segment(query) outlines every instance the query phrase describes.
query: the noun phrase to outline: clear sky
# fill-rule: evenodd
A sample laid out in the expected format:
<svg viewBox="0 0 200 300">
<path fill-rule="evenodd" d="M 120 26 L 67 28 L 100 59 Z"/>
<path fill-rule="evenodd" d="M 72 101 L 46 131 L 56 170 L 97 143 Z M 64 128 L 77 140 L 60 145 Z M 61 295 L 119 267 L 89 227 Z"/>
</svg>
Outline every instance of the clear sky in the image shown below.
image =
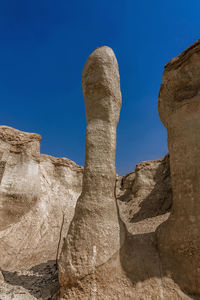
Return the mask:
<svg viewBox="0 0 200 300">
<path fill-rule="evenodd" d="M 169 0 L 165 1 L 155 0 L 18 0 L 0 1 L 0 97 L 1 101 L 0 118 L 0 125 L 8 125 L 24 131 L 41 133 L 42 137 L 41 152 L 57 156 L 68 157 L 80 165 L 84 165 L 86 120 L 81 85 L 81 75 L 84 64 L 91 52 L 98 46 L 107 45 L 113 48 L 119 63 L 123 101 L 120 119 L 118 127 L 116 164 L 118 173 L 123 174 L 134 170 L 136 164 L 143 160 L 149 160 L 159 158 L 167 153 L 167 143 L 166 132 L 158 117 L 157 109 L 158 93 L 162 78 L 163 67 L 168 61 L 200 38 L 200 0 Z"/>
</svg>

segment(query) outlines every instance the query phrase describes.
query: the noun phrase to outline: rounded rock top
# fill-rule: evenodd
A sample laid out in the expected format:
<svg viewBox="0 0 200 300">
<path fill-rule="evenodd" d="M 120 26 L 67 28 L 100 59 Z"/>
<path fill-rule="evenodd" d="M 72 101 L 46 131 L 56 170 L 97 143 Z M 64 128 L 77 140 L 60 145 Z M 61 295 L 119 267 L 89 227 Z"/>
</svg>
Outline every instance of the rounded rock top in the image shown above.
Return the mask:
<svg viewBox="0 0 200 300">
<path fill-rule="evenodd" d="M 99 70 L 97 69 L 102 69 L 102 66 L 109 69 L 116 68 L 118 71 L 118 65 L 116 57 L 114 52 L 111 47 L 106 46 L 102 46 L 97 48 L 91 53 L 86 62 L 83 69 L 83 78 L 85 77 L 87 73 L 91 71 L 91 68 L 96 70 L 97 71 Z"/>
</svg>

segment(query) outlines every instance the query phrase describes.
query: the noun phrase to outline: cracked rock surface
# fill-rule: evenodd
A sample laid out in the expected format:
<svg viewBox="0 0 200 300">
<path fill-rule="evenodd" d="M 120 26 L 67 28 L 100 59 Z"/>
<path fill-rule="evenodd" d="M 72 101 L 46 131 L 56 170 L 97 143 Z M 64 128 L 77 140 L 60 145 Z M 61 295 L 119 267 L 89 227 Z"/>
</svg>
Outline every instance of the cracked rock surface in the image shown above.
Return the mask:
<svg viewBox="0 0 200 300">
<path fill-rule="evenodd" d="M 104 148 L 100 148 L 104 137 L 114 137 L 108 129 L 114 120 L 115 114 L 107 114 L 106 101 L 96 103 L 97 110 L 92 110 L 93 99 L 102 98 L 101 90 L 107 83 L 112 85 L 111 77 L 116 74 L 107 61 L 105 68 L 101 68 L 101 55 L 96 62 L 101 69 L 96 74 L 97 66 L 89 63 L 91 77 L 84 74 L 89 90 L 85 92 L 88 99 L 86 110 L 88 122 L 88 133 L 87 142 L 90 147 L 87 159 L 90 163 L 86 166 L 86 179 L 82 187 L 83 168 L 66 158 L 56 158 L 46 155 L 40 154 L 40 135 L 27 133 L 5 126 L 0 126 L 0 300 L 48 300 L 52 299 L 91 300 L 150 300 L 200 300 L 199 283 L 199 214 L 198 190 L 199 186 L 199 120 L 200 42 L 198 41 L 166 66 L 159 98 L 159 112 L 162 120 L 168 131 L 168 141 L 170 154 L 158 160 L 139 163 L 134 171 L 122 177 L 115 175 L 114 162 L 115 139 L 111 140 L 101 165 L 102 156 L 95 157 L 96 145 L 100 154 Z M 81 226 L 73 225 L 69 236 L 73 236 L 73 228 L 77 227 L 84 246 L 81 254 L 81 245 L 70 252 L 72 260 L 76 268 L 71 270 L 68 278 L 73 279 L 62 286 L 62 276 L 60 277 L 61 289 L 59 284 L 57 262 L 75 211 L 75 224 L 81 224 L 86 215 L 88 221 L 83 231 Z M 75 209 L 76 203 L 81 191 L 86 200 Z M 105 100 L 114 95 L 109 88 L 104 91 Z M 115 208 L 111 210 L 113 196 L 117 201 L 117 220 Z M 61 255 L 60 266 L 65 268 L 65 257 Z M 103 129 L 104 117 L 108 121 L 106 133 Z M 111 162 L 107 171 L 101 177 L 102 171 Z M 93 91 L 90 86 L 100 79 Z M 79 244 L 71 241 L 70 249 Z M 90 134 L 95 130 L 99 130 L 97 136 Z M 108 234 L 101 236 L 105 229 Z M 114 111 L 118 107 L 110 105 Z M 106 203 L 106 197 L 112 201 Z M 101 206 L 103 198 L 105 207 Z M 80 210 L 85 214 L 79 215 Z M 77 274 L 84 274 L 81 278 Z"/>
<path fill-rule="evenodd" d="M 119 222 L 118 213 L 115 196 L 115 185 L 116 177 L 115 162 L 116 140 L 116 128 L 118 123 L 121 106 L 121 96 L 118 64 L 113 51 L 108 47 L 99 47 L 89 57 L 83 69 L 82 84 L 84 98 L 85 102 L 87 123 L 85 167 L 84 166 L 82 193 L 78 199 L 73 220 L 72 221 L 61 254 L 59 262 L 59 279 L 61 287 L 61 293 L 60 298 L 64 292 L 66 299 L 82 297 L 82 299 L 96 298 L 103 299 L 107 296 L 99 286 L 99 283 L 106 286 L 106 277 L 99 271 L 100 267 L 106 268 L 107 276 L 110 276 L 114 266 L 110 267 L 108 261 L 114 257 L 116 272 L 118 269 L 118 254 L 123 241 Z M 76 288 L 80 281 L 81 288 Z M 89 282 L 84 282 L 87 277 Z"/>
<path fill-rule="evenodd" d="M 76 201 L 81 191 L 83 169 L 67 158 L 56 158 L 46 155 L 40 154 L 40 141 L 41 137 L 37 134 L 27 133 L 5 126 L 0 126 L 0 176 L 1 180 L 0 185 L 0 269 L 7 271 L 15 271 L 29 268 L 51 260 L 56 260 L 63 243 L 63 238 L 66 236 L 69 224 L 73 216 Z"/>
<path fill-rule="evenodd" d="M 200 236 L 199 232 L 200 228 L 200 162 L 199 158 L 200 150 L 200 41 L 198 41 L 187 49 L 180 55 L 169 63 L 165 68 L 164 74 L 159 96 L 159 115 L 168 132 L 168 146 L 170 154 L 170 164 L 173 195 L 173 208 L 170 217 L 166 223 L 161 226 L 158 233 L 159 247 L 164 273 L 173 278 L 181 287 L 181 288 L 194 295 L 200 295 Z"/>
</svg>

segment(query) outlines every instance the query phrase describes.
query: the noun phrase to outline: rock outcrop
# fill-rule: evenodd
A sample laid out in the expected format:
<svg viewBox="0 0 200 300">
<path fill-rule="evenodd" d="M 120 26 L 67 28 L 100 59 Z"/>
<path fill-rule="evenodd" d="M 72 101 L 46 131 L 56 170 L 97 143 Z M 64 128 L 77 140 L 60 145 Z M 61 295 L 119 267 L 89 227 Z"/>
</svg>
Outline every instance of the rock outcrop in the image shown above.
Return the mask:
<svg viewBox="0 0 200 300">
<path fill-rule="evenodd" d="M 2 273 L 0 280 L 0 298 L 4 300 L 16 299 L 17 300 L 50 299 L 59 286 L 55 258 L 57 254 L 59 240 L 61 248 L 63 237 L 67 234 L 69 223 L 72 219 L 76 200 L 81 190 L 82 174 L 82 169 L 69 160 L 43 155 L 36 156 L 39 170 L 40 191 L 37 201 L 33 203 L 28 212 L 24 212 L 19 219 L 12 222 L 4 229 L 0 231 L 1 239 L 0 245 L 1 249 L 0 258 Z M 126 238 L 120 250 L 107 262 L 96 269 L 96 277 L 86 276 L 83 281 L 83 286 L 88 288 L 88 292 L 95 291 L 95 287 L 99 290 L 103 289 L 107 299 L 160 299 L 192 299 L 180 291 L 179 287 L 162 275 L 159 257 L 156 247 L 155 229 L 169 217 L 171 201 L 171 190 L 169 164 L 169 159 L 167 155 L 163 159 L 145 162 L 138 164 L 135 171 L 122 177 L 117 176 L 116 187 L 116 193 L 120 216 L 127 227 Z M 9 153 L 9 144 L 18 144 L 18 136 L 28 135 L 33 136 L 8 127 L 0 127 L 4 135 L 8 132 L 10 137 L 7 147 L 9 161 L 14 161 L 13 152 Z M 44 223 L 48 229 L 43 236 L 33 234 L 35 229 L 38 233 Z M 44 205 L 46 209 L 39 214 L 37 208 Z M 97 282 L 97 278 L 103 278 L 104 281 Z M 67 218 L 63 219 L 63 210 Z M 15 211 L 15 203 L 13 203 L 13 211 Z M 13 177 L 13 187 L 15 182 L 15 177 Z M 12 215 L 12 206 L 9 207 Z M 57 232 L 53 230 L 56 225 Z M 54 239 L 49 239 L 51 234 Z M 45 211 L 49 213 L 47 218 Z M 29 182 L 26 187 L 28 191 Z M 27 143 L 26 148 L 30 147 Z M 6 164 L 7 169 L 10 166 Z M 25 150 L 30 153 L 29 149 Z"/>
<path fill-rule="evenodd" d="M 172 194 L 169 161 L 169 154 L 164 157 L 157 160 L 141 162 L 136 167 L 135 171 L 128 174 L 121 178 L 117 178 L 117 188 L 116 193 L 121 217 L 130 233 L 134 234 L 143 234 L 149 232 L 154 232 L 158 226 L 168 218 L 172 204 Z"/>
<path fill-rule="evenodd" d="M 59 263 L 59 279 L 61 287 L 60 298 L 64 294 L 66 299 L 96 299 L 110 299 L 101 287 L 107 284 L 107 277 L 111 276 L 113 269 L 110 268 L 108 261 L 119 252 L 121 242 L 120 237 L 120 229 L 117 206 L 115 196 L 115 184 L 116 178 L 115 161 L 116 139 L 116 127 L 118 122 L 121 105 L 121 99 L 120 84 L 117 61 L 113 52 L 109 47 L 99 47 L 89 57 L 85 65 L 83 72 L 82 85 L 85 102 L 87 122 L 86 149 L 85 167 L 84 169 L 82 193 L 77 202 L 74 218 L 70 226 L 69 230 L 61 255 Z M 106 267 L 107 275 L 98 273 L 98 268 L 103 265 Z M 115 268 L 117 272 L 117 261 Z M 111 285 L 109 289 L 114 289 Z"/>
<path fill-rule="evenodd" d="M 1 196 L 1 207 L 0 255 L 0 265 L 2 272 L 0 279 L 0 298 L 4 300 L 16 299 L 21 300 L 29 300 L 42 298 L 44 300 L 51 298 L 59 286 L 57 276 L 56 264 L 55 260 L 58 254 L 58 247 L 62 248 L 63 237 L 66 237 L 69 225 L 73 217 L 76 201 L 81 191 L 83 169 L 66 158 L 57 158 L 40 154 L 40 136 L 36 134 L 29 134 L 9 127 L 1 126 L 0 131 L 1 136 L 0 145 L 2 156 L 2 161 L 5 167 L 1 177 L 5 187 L 9 185 L 7 191 L 1 184 L 0 189 L 4 191 Z M 117 175 L 116 194 L 119 208 L 119 212 L 129 231 L 133 235 L 151 232 L 169 216 L 168 207 L 171 197 L 168 156 L 160 160 L 140 163 L 134 172 L 128 174 L 122 178 Z M 120 261 L 120 257 L 118 253 L 118 274 L 113 275 L 116 270 L 116 256 L 111 260 L 110 269 L 114 270 L 112 276 L 105 278 L 108 282 L 106 294 L 112 299 L 122 292 L 120 297 L 124 297 L 124 289 L 120 279 L 124 276 L 123 283 L 128 280 L 123 274 L 123 268 Z M 106 264 L 97 269 L 104 278 L 108 269 Z M 31 178 L 32 165 L 37 166 L 37 173 Z M 95 288 L 93 276 L 89 283 L 89 288 Z M 38 198 L 32 201 L 32 190 Z M 116 290 L 115 296 L 112 289 L 108 290 L 112 284 Z M 21 212 L 17 219 L 15 215 L 17 210 Z M 142 294 L 143 286 L 136 292 Z M 15 196 L 6 201 L 10 194 Z M 20 187 L 17 191 L 19 179 Z M 26 191 L 24 199 L 22 193 Z M 131 255 L 127 260 L 131 262 Z M 134 292 L 130 289 L 130 296 Z M 17 173 L 11 173 L 15 169 Z M 34 180 L 38 183 L 34 185 Z M 141 216 L 141 221 L 137 218 Z"/>
<path fill-rule="evenodd" d="M 169 62 L 165 69 L 163 76 L 163 82 L 161 86 L 159 97 L 159 115 L 168 132 L 168 144 L 170 155 L 170 164 L 173 194 L 173 207 L 171 215 L 167 222 L 160 227 L 158 234 L 159 248 L 163 269 L 165 275 L 173 278 L 178 285 L 184 290 L 192 294 L 200 296 L 200 203 L 199 199 L 200 195 L 200 162 L 199 158 L 200 150 L 200 41 L 198 41 L 176 58 Z"/>
<path fill-rule="evenodd" d="M 8 127 L 1 127 L 0 130 L 0 201 L 1 208 L 0 213 L 0 230 L 8 228 L 10 224 L 18 223 L 22 216 L 29 212 L 31 208 L 35 205 L 38 200 L 40 192 L 39 175 L 40 141 L 41 137 L 37 134 L 24 133 Z"/>
<path fill-rule="evenodd" d="M 86 148 L 86 159 L 84 172 L 82 193 L 77 202 L 75 214 L 69 229 L 61 254 L 59 265 L 59 272 L 60 290 L 53 299 L 113 300 L 118 299 L 128 300 L 133 299 L 155 299 L 176 300 L 191 299 L 191 297 L 182 292 L 177 284 L 169 277 L 163 273 L 157 243 L 156 231 L 158 226 L 168 219 L 172 201 L 172 193 L 170 184 L 168 156 L 158 161 L 146 162 L 139 164 L 134 172 L 121 179 L 117 176 L 116 189 L 118 196 L 118 203 L 119 213 L 116 207 L 114 191 L 115 179 L 115 163 L 116 127 L 119 115 L 121 95 L 120 94 L 117 64 L 112 50 L 105 46 L 94 51 L 87 61 L 83 73 L 83 90 L 86 107 L 87 125 Z M 161 185 L 157 186 L 158 179 L 162 181 Z M 129 208 L 129 212 L 125 211 L 125 205 Z"/>
<path fill-rule="evenodd" d="M 81 190 L 83 169 L 68 159 L 64 158 L 54 158 L 50 156 L 40 154 L 40 135 L 27 133 L 5 126 L 0 126 L 0 179 L 1 177 L 0 187 L 0 269 L 7 271 L 15 271 L 24 269 L 28 269 L 34 266 L 54 260 L 57 258 L 65 236 L 74 213 L 76 202 Z"/>
<path fill-rule="evenodd" d="M 199 231 L 200 225 L 199 210 L 199 167 L 198 156 L 199 152 L 200 102 L 200 40 L 167 65 L 165 69 L 159 99 L 159 114 L 168 132 L 168 142 L 170 154 L 158 160 L 139 163 L 134 171 L 122 177 L 115 174 L 116 129 L 121 105 L 121 97 L 117 62 L 112 50 L 106 46 L 96 49 L 89 58 L 84 67 L 82 84 L 86 108 L 87 124 L 85 171 L 74 163 L 66 158 L 57 158 L 40 154 L 40 135 L 27 133 L 5 126 L 0 126 L 0 300 L 47 300 L 52 299 L 87 300 L 130 300 L 134 299 L 183 300 L 200 299 L 200 238 Z M 59 269 L 60 289 L 58 279 L 57 260 L 60 255 Z"/>
</svg>

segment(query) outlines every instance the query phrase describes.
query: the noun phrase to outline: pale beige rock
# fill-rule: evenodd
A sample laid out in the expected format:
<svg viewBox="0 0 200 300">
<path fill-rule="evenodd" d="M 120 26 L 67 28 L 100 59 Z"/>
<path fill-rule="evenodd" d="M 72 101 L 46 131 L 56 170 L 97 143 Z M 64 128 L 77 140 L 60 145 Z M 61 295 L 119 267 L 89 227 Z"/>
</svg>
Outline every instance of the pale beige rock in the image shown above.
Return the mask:
<svg viewBox="0 0 200 300">
<path fill-rule="evenodd" d="M 166 203 L 170 203 L 170 182 L 168 156 L 160 160 L 140 163 L 135 171 L 121 178 L 117 175 L 116 190 L 120 214 L 128 229 L 126 240 L 122 248 L 106 263 L 96 268 L 96 277 L 88 275 L 78 284 L 79 288 L 70 288 L 71 299 L 84 299 L 85 287 L 89 293 L 97 288 L 97 299 L 131 299 L 171 299 L 192 299 L 180 291 L 179 287 L 160 273 L 159 269 L 160 263 L 158 253 L 155 246 L 154 232 L 158 225 L 168 218 L 169 213 Z M 66 235 L 69 223 L 73 216 L 76 199 L 81 191 L 82 169 L 68 159 L 62 159 L 40 154 L 39 165 L 40 191 L 38 200 L 28 212 L 24 211 L 19 221 L 10 219 L 11 221 L 7 228 L 1 231 L 0 250 L 0 258 L 1 266 L 4 266 L 3 276 L 4 280 L 0 284 L 0 299 L 7 300 L 29 300 L 41 298 L 45 300 L 49 299 L 55 291 L 58 285 L 55 265 L 55 261 L 44 263 L 47 259 L 55 259 L 60 237 L 62 246 L 62 237 Z M 5 131 L 9 132 L 9 142 L 6 148 L 4 140 L 2 143 L 10 158 L 9 161 L 16 161 L 13 152 L 9 150 L 10 144 L 17 144 L 19 134 L 31 137 L 36 135 L 27 134 L 11 128 L 0 127 L 5 137 Z M 31 156 L 28 142 L 21 155 L 28 152 L 30 161 L 36 158 Z M 46 228 L 44 235 L 40 236 L 42 225 Z M 63 212 L 66 208 L 66 217 L 64 220 L 62 233 Z M 39 149 L 39 141 L 36 141 L 36 148 Z M 29 191 L 29 181 L 25 188 Z M 16 178 L 12 176 L 13 186 Z M 39 214 L 40 207 L 45 207 Z M 48 218 L 44 213 L 48 211 Z"/>
<path fill-rule="evenodd" d="M 155 232 L 158 226 L 168 218 L 172 203 L 172 194 L 169 161 L 169 154 L 164 157 L 157 160 L 141 162 L 136 167 L 135 171 L 126 175 L 118 181 L 117 197 L 120 210 L 120 215 L 125 223 L 128 231 L 134 234 L 144 234 L 150 232 Z"/>
<path fill-rule="evenodd" d="M 59 267 L 60 290 L 53 299 L 96 299 L 100 300 L 131 299 L 162 299 L 169 300 L 193 299 L 188 295 L 184 294 L 176 283 L 163 273 L 156 241 L 156 228 L 168 218 L 171 205 L 171 192 L 168 156 L 158 161 L 140 163 L 134 172 L 126 176 L 121 180 L 117 175 L 116 190 L 118 197 L 119 210 L 124 223 L 118 218 L 114 203 L 114 188 L 113 179 L 115 175 L 113 168 L 114 164 L 115 140 L 115 126 L 110 134 L 110 127 L 118 122 L 119 106 L 115 116 L 106 101 L 110 100 L 114 104 L 119 98 L 120 93 L 116 95 L 119 84 L 112 93 L 113 79 L 117 78 L 115 68 L 116 64 L 108 54 L 111 49 L 103 47 L 97 50 L 90 56 L 83 73 L 83 91 L 86 104 L 87 126 L 86 149 L 86 161 L 84 173 L 82 194 L 78 200 L 73 221 L 70 226 L 67 238 L 62 251 Z"/>
<path fill-rule="evenodd" d="M 17 271 L 15 272 L 3 271 L 4 281 L 0 285 L 0 300 L 5 294 L 5 299 L 18 299 L 17 297 L 23 296 L 22 300 L 23 299 L 28 299 L 26 300 L 35 299 L 50 300 L 53 294 L 57 291 L 59 286 L 58 284 L 57 267 L 54 260 L 48 263 L 44 263 L 38 266 L 34 266 L 34 267 L 28 270 Z"/>
<path fill-rule="evenodd" d="M 31 208 L 35 205 L 38 199 L 40 192 L 39 175 L 40 142 L 41 136 L 37 134 L 26 133 L 7 127 L 1 126 L 0 131 L 0 204 L 0 230 L 6 229 L 10 224 L 17 223 L 23 215 L 29 212 Z"/>
<path fill-rule="evenodd" d="M 14 286 L 6 283 L 0 283 L 0 300 L 38 300 L 38 298 L 37 298 L 32 295 L 24 288 L 17 286 L 18 285 Z"/>
<path fill-rule="evenodd" d="M 1 271 L 0 272 L 0 284 L 4 282 L 4 277 Z"/>
<path fill-rule="evenodd" d="M 96 286 L 96 299 L 107 299 L 105 300 L 126 299 L 147 300 L 151 299 L 180 300 L 193 299 L 193 296 L 185 295 L 174 282 L 163 274 L 158 251 L 156 245 L 156 228 L 168 218 L 171 205 L 171 187 L 170 180 L 169 159 L 168 155 L 161 159 L 153 161 L 148 161 L 138 164 L 135 171 L 126 175 L 122 179 L 117 175 L 116 192 L 120 215 L 127 227 L 126 238 L 119 252 L 106 263 L 98 267 L 96 271 L 95 277 L 89 275 L 77 281 L 77 286 L 70 285 L 67 294 L 62 291 L 56 295 L 54 299 L 93 299 L 89 294 Z"/>
<path fill-rule="evenodd" d="M 172 214 L 165 226 L 160 227 L 159 244 L 160 254 L 157 247 L 156 230 L 170 215 L 172 197 L 168 156 L 156 161 L 149 161 L 138 164 L 135 171 L 121 178 L 117 176 L 115 191 L 115 130 L 118 119 L 113 111 L 119 112 L 120 108 L 112 105 L 120 96 L 119 86 L 113 79 L 118 77 L 117 63 L 111 49 L 102 47 L 96 50 L 86 64 L 83 86 L 86 102 L 86 110 L 88 122 L 86 163 L 84 186 L 75 214 L 68 237 L 70 237 L 65 244 L 60 262 L 60 275 L 61 289 L 53 299 L 93 300 L 150 299 L 181 300 L 198 299 L 199 276 L 196 272 L 200 260 L 196 251 L 199 245 L 198 224 L 198 202 L 193 200 L 193 195 L 197 198 L 198 190 L 198 124 L 198 97 L 176 103 L 185 97 L 193 97 L 199 83 L 199 42 L 169 64 L 164 75 L 164 84 L 159 104 L 164 123 L 168 129 L 172 172 L 172 186 L 176 197 L 180 192 L 181 198 L 175 198 Z M 73 217 L 76 201 L 81 191 L 82 169 L 69 160 L 39 154 L 40 135 L 26 133 L 4 126 L 0 128 L 0 150 L 1 154 L 0 175 L 0 206 L 1 221 L 0 242 L 0 264 L 4 277 L 0 285 L 0 300 L 15 300 L 49 299 L 57 285 L 55 261 L 63 242 L 63 237 L 67 235 L 69 224 Z M 184 246 L 177 259 L 177 245 L 176 240 L 186 243 L 191 242 L 190 249 Z M 122 221 L 118 217 L 114 194 L 116 194 L 119 211 Z M 189 259 L 184 250 L 195 250 Z M 185 155 L 192 159 L 185 162 L 180 158 Z M 194 179 L 193 194 L 188 188 Z M 184 287 L 188 291 L 195 294 L 190 295 L 183 292 Z M 47 260 L 53 260 L 53 269 Z M 177 101 L 171 102 L 174 94 Z M 102 57 L 102 49 L 107 54 Z M 118 88 L 111 89 L 116 83 Z M 188 88 L 186 81 L 190 78 Z M 94 111 L 92 100 L 96 105 Z M 183 178 L 184 185 L 180 186 Z"/>
<path fill-rule="evenodd" d="M 199 232 L 200 228 L 200 204 L 199 200 L 200 194 L 200 159 L 199 161 L 200 147 L 200 41 L 198 41 L 176 58 L 171 61 L 165 68 L 163 76 L 163 82 L 161 86 L 159 98 L 159 111 L 160 117 L 168 132 L 168 144 L 170 155 L 170 163 L 173 194 L 173 208 L 169 219 L 160 229 L 158 233 L 159 248 L 164 272 L 167 276 L 171 276 L 185 291 L 200 296 L 200 236 Z"/>
<path fill-rule="evenodd" d="M 22 269 L 26 269 L 57 258 L 59 250 L 62 246 L 63 238 L 66 234 L 73 215 L 77 199 L 81 192 L 82 174 L 83 169 L 68 159 L 62 158 L 56 158 L 46 155 L 40 155 L 40 141 L 41 137 L 37 134 L 25 133 L 9 127 L 4 126 L 0 126 L 1 180 L 0 185 L 0 266 L 2 270 L 16 271 Z"/>
<path fill-rule="evenodd" d="M 157 249 L 156 230 L 158 226 L 167 220 L 170 213 L 172 201 L 172 195 L 169 162 L 169 156 L 167 155 L 159 160 L 141 162 L 136 167 L 135 171 L 128 174 L 121 178 L 117 178 L 117 201 L 119 208 L 120 216 L 125 224 L 127 229 L 125 242 L 120 251 L 120 262 L 126 277 L 117 281 L 116 288 L 117 293 L 107 299 L 134 299 L 138 300 L 161 299 L 165 300 L 178 299 L 193 299 L 191 296 L 184 294 L 174 282 L 163 274 L 158 250 Z M 121 288 L 118 288 L 118 283 Z M 126 286 L 124 290 L 124 283 Z"/>
<path fill-rule="evenodd" d="M 62 251 L 59 263 L 59 277 L 61 288 L 68 294 L 64 296 L 70 299 L 78 296 L 79 291 L 73 295 L 73 289 L 77 282 L 89 276 L 92 282 L 84 286 L 84 299 L 88 299 L 96 296 L 97 291 L 96 282 L 105 280 L 101 273 L 98 275 L 97 269 L 108 262 L 112 258 L 116 255 L 120 248 L 120 228 L 115 196 L 115 180 L 116 176 L 115 165 L 116 133 L 116 127 L 118 122 L 121 105 L 121 98 L 120 85 L 117 61 L 113 52 L 109 47 L 102 47 L 96 49 L 89 57 L 85 65 L 83 72 L 82 86 L 85 102 L 87 122 L 86 147 L 86 153 L 82 193 L 77 202 L 74 218 L 70 226 L 67 238 Z M 100 276 L 96 280 L 95 276 Z M 72 286 L 71 290 L 68 288 Z"/>
</svg>

